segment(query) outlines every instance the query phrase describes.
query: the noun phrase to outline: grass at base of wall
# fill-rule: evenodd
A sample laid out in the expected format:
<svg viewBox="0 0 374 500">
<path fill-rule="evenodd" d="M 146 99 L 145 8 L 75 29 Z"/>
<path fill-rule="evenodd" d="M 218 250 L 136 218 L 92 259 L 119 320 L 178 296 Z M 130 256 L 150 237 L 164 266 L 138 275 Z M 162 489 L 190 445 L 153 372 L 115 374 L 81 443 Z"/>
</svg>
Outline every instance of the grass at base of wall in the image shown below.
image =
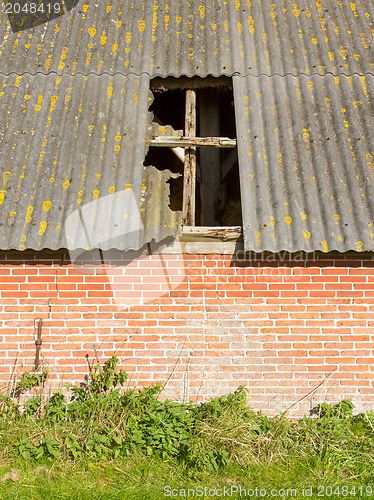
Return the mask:
<svg viewBox="0 0 374 500">
<path fill-rule="evenodd" d="M 234 393 L 199 404 L 195 403 L 184 404 L 160 399 L 162 387 L 158 385 L 138 390 L 120 390 L 127 377 L 125 372 L 116 370 L 118 360 L 114 356 L 101 367 L 94 367 L 90 377 L 78 387 L 72 387 L 69 401 L 60 391 L 45 399 L 42 393 L 20 405 L 19 398 L 24 391 L 44 383 L 47 374 L 25 374 L 15 387 L 13 393 L 0 396 L 0 499 L 143 499 L 178 498 L 374 498 L 374 412 L 354 415 L 354 405 L 349 401 L 320 405 L 313 416 L 294 421 L 283 415 L 271 418 L 247 407 L 247 391 L 241 387 Z"/>
</svg>

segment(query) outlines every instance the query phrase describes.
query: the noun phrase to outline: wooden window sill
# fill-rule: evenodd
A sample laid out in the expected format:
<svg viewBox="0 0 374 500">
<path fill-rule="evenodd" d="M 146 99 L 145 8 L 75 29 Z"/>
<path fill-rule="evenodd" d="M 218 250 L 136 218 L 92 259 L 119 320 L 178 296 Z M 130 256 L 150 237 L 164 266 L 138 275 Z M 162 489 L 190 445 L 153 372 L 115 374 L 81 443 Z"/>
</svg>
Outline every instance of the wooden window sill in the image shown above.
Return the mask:
<svg viewBox="0 0 374 500">
<path fill-rule="evenodd" d="M 181 241 L 213 241 L 236 241 L 242 238 L 243 235 L 241 226 L 219 226 L 215 227 L 205 226 L 182 226 Z"/>
<path fill-rule="evenodd" d="M 182 252 L 186 254 L 233 254 L 244 249 L 242 226 L 207 227 L 201 226 L 182 226 L 182 231 L 179 239 Z"/>
</svg>

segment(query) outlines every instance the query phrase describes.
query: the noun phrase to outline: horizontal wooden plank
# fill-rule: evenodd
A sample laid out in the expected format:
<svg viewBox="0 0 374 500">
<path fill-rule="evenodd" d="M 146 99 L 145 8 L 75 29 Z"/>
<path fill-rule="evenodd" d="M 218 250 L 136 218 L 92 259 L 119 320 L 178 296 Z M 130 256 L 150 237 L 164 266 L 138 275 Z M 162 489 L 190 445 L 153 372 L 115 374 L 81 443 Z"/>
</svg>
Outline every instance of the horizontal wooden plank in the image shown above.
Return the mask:
<svg viewBox="0 0 374 500">
<path fill-rule="evenodd" d="M 189 226 L 183 226 L 182 229 L 181 241 L 202 240 L 211 240 L 230 241 L 234 241 L 242 238 L 242 226 L 220 226 L 216 227 L 202 226 L 197 226 L 193 227 Z"/>
<path fill-rule="evenodd" d="M 160 136 L 152 139 L 149 145 L 155 147 L 183 147 L 187 148 L 192 147 L 204 147 L 211 146 L 221 148 L 232 148 L 236 147 L 236 141 L 237 140 L 223 137 L 180 137 L 164 136 Z"/>
</svg>

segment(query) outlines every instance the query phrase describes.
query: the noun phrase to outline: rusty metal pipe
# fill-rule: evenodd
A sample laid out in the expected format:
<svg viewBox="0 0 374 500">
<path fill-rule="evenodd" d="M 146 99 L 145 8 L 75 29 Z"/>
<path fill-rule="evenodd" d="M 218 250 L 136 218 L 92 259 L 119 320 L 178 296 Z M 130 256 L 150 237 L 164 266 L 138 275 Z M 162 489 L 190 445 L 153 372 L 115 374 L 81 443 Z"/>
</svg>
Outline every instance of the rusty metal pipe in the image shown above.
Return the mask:
<svg viewBox="0 0 374 500">
<path fill-rule="evenodd" d="M 35 366 L 35 371 L 39 368 L 40 364 L 40 352 L 42 341 L 42 325 L 43 321 L 41 318 L 38 323 L 38 329 L 37 338 L 35 342 L 36 347 Z"/>
</svg>

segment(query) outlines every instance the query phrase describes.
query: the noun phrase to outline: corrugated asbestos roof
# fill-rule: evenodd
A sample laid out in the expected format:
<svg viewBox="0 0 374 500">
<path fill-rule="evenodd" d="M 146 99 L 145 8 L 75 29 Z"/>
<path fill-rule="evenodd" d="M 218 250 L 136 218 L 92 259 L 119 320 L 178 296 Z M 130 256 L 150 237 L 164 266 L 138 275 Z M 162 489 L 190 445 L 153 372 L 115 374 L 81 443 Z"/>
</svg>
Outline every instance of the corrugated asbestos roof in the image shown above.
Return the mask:
<svg viewBox="0 0 374 500">
<path fill-rule="evenodd" d="M 139 74 L 146 72 L 153 76 L 231 75 L 235 73 L 256 75 L 329 73 L 340 74 L 366 73 L 373 70 L 373 36 L 374 6 L 372 0 L 304 0 L 294 3 L 284 0 L 271 3 L 258 0 L 198 0 L 120 0 L 93 2 L 81 0 L 76 7 L 60 17 L 36 28 L 13 34 L 4 8 L 0 16 L 0 44 L 1 72 L 5 74 L 16 73 L 54 72 L 58 74 L 95 73 Z"/>
<path fill-rule="evenodd" d="M 294 77 L 290 75 L 283 77 L 277 75 L 272 77 L 234 77 L 234 89 L 242 196 L 244 233 L 246 248 L 253 250 L 289 251 L 340 250 L 374 250 L 374 162 L 373 107 L 374 77 L 318 75 Z"/>
<path fill-rule="evenodd" d="M 294 4 L 282 0 L 271 4 L 258 0 L 172 0 L 119 0 L 91 3 L 81 0 L 76 7 L 54 21 L 14 34 L 3 7 L 0 13 L 0 162 L 2 173 L 2 189 L 0 193 L 0 245 L 4 248 L 54 248 L 93 242 L 85 229 L 105 223 L 101 214 L 86 224 L 84 207 L 96 200 L 99 213 L 105 206 L 115 234 L 118 220 L 111 215 L 123 209 L 124 198 L 115 195 L 131 187 L 139 204 L 147 239 L 174 233 L 181 215 L 168 209 L 167 173 L 142 168 L 150 127 L 148 86 L 150 76 L 237 75 L 234 80 L 243 205 L 245 244 L 247 250 L 373 250 L 373 132 L 374 126 L 372 96 L 374 0 L 304 0 Z M 71 213 L 69 230 L 66 236 L 62 228 Z"/>
</svg>

